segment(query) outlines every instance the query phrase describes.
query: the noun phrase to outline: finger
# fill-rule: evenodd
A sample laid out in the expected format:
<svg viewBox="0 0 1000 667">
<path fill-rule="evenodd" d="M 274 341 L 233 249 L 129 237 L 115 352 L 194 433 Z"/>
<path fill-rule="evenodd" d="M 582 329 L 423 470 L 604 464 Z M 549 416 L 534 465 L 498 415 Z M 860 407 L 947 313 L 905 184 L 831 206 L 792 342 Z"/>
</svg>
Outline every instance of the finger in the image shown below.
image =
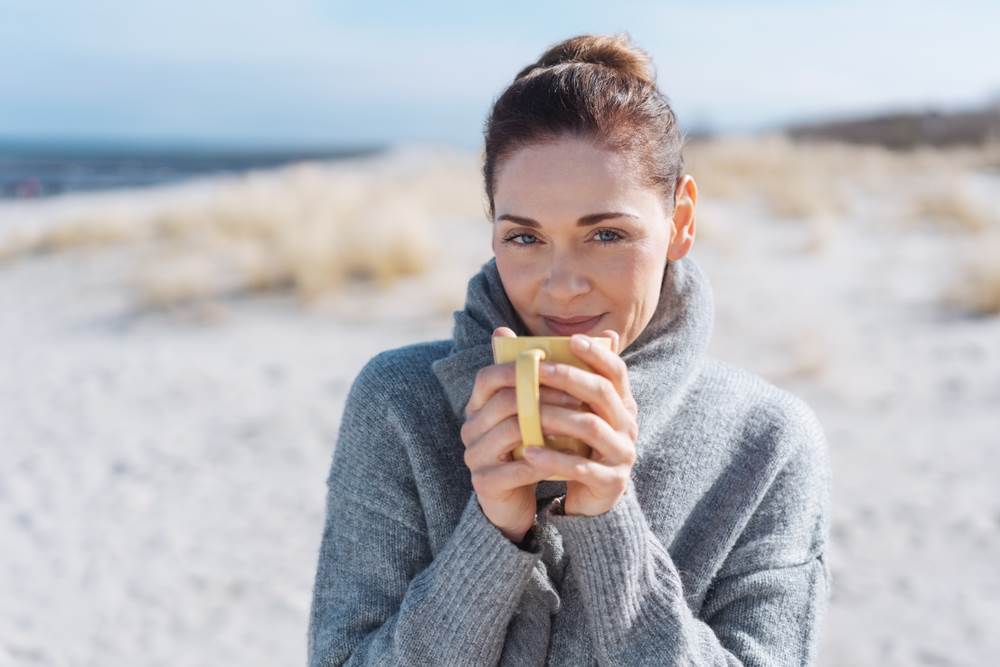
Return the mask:
<svg viewBox="0 0 1000 667">
<path fill-rule="evenodd" d="M 563 476 L 570 480 L 583 483 L 597 495 L 611 495 L 610 491 L 617 489 L 620 485 L 620 474 L 615 468 L 605 464 L 573 454 L 546 447 L 534 447 L 526 449 L 534 451 L 526 456 L 532 466 L 542 471 L 546 475 L 558 475 Z"/>
<path fill-rule="evenodd" d="M 592 338 L 583 334 L 574 334 L 570 340 L 571 349 L 597 373 L 609 379 L 614 386 L 620 397 L 624 398 L 631 395 L 627 367 L 624 361 L 616 352 L 594 343 Z"/>
<path fill-rule="evenodd" d="M 632 431 L 632 424 L 635 420 L 610 380 L 600 374 L 563 363 L 541 362 L 540 367 L 540 383 L 565 391 L 587 404 L 598 415 L 606 421 L 616 430 L 628 432 Z"/>
<path fill-rule="evenodd" d="M 464 460 L 467 467 L 473 471 L 508 461 L 512 458 L 511 453 L 522 441 L 517 416 L 513 415 L 502 420 L 470 443 L 465 451 Z"/>
<path fill-rule="evenodd" d="M 514 363 L 493 364 L 480 369 L 476 376 L 472 394 L 464 409 L 466 418 L 478 411 L 499 387 L 506 386 L 514 386 Z M 494 329 L 493 336 L 516 337 L 515 332 L 508 327 L 502 326 Z"/>
<path fill-rule="evenodd" d="M 580 408 L 584 406 L 584 403 L 575 397 L 562 390 L 550 387 L 540 385 L 540 402 L 545 404 L 561 406 L 569 408 Z M 516 406 L 516 389 L 510 389 L 514 394 L 515 408 Z"/>
<path fill-rule="evenodd" d="M 517 406 L 516 389 L 512 387 L 503 387 L 494 393 L 482 408 L 469 416 L 461 427 L 460 434 L 463 444 L 467 447 L 507 417 L 517 414 Z M 583 408 L 583 403 L 571 395 L 561 390 L 550 387 L 540 386 L 540 403 L 558 406 L 575 409 Z"/>
<path fill-rule="evenodd" d="M 549 474 L 525 460 L 518 460 L 480 469 L 475 473 L 480 476 L 479 488 L 483 490 L 480 495 L 495 495 L 524 486 L 534 484 L 547 478 Z"/>
<path fill-rule="evenodd" d="M 465 415 L 466 419 L 478 412 L 495 393 L 502 388 L 515 386 L 515 367 L 514 362 L 500 364 L 493 364 L 480 368 L 476 374 L 472 392 L 465 408 Z"/>
<path fill-rule="evenodd" d="M 613 430 L 607 422 L 596 414 L 554 406 L 544 406 L 541 411 L 541 425 L 544 433 L 570 436 L 585 442 L 602 455 L 601 461 L 607 465 L 616 465 L 622 463 L 630 463 L 634 461 L 634 446 L 626 443 L 620 433 Z"/>
<path fill-rule="evenodd" d="M 621 355 L 621 342 L 619 333 L 612 329 L 605 329 L 598 336 L 608 337 L 612 338 L 612 348 L 615 353 Z"/>
</svg>

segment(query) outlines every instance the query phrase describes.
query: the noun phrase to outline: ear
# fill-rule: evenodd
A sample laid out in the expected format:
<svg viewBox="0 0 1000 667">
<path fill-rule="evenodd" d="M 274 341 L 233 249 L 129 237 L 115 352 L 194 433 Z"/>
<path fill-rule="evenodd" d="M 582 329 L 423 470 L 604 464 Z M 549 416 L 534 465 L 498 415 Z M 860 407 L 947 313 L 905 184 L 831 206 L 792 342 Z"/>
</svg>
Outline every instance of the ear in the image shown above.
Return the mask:
<svg viewBox="0 0 1000 667">
<path fill-rule="evenodd" d="M 679 182 L 676 193 L 676 202 L 672 218 L 673 231 L 674 233 L 669 245 L 667 257 L 668 260 L 679 260 L 689 252 L 694 243 L 695 235 L 695 211 L 698 195 L 698 190 L 694 178 L 689 174 L 685 174 Z"/>
</svg>

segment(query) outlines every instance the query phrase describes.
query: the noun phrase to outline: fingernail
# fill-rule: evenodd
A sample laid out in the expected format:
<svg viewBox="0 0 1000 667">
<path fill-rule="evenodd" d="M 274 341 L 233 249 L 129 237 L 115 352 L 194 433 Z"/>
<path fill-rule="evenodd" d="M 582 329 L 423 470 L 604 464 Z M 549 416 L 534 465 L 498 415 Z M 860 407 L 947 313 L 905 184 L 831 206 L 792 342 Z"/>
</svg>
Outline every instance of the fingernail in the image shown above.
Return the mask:
<svg viewBox="0 0 1000 667">
<path fill-rule="evenodd" d="M 534 446 L 529 446 L 524 448 L 524 456 L 530 459 L 535 458 L 539 452 L 538 451 L 538 447 Z"/>
<path fill-rule="evenodd" d="M 571 338 L 571 343 L 575 344 L 579 348 L 577 349 L 586 350 L 590 348 L 591 343 L 588 337 L 587 337 L 582 334 L 573 334 Z"/>
<path fill-rule="evenodd" d="M 543 362 L 540 366 L 540 370 L 541 374 L 546 375 L 551 375 L 554 371 L 554 367 L 551 363 Z"/>
</svg>

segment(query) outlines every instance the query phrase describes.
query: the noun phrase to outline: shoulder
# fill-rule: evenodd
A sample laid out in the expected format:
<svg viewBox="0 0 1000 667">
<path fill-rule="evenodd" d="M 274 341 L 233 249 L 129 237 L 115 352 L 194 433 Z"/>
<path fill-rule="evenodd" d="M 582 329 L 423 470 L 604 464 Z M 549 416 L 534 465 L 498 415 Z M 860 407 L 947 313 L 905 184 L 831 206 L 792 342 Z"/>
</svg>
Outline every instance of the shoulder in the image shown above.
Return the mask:
<svg viewBox="0 0 1000 667">
<path fill-rule="evenodd" d="M 754 477 L 753 486 L 762 492 L 753 505 L 760 526 L 748 529 L 750 537 L 759 529 L 769 534 L 777 530 L 790 536 L 788 542 L 799 545 L 786 554 L 788 563 L 802 562 L 808 555 L 822 549 L 829 539 L 832 492 L 832 476 L 826 436 L 816 412 L 805 400 L 750 371 L 712 358 L 704 367 L 705 381 L 702 386 L 707 395 L 719 401 L 713 409 L 731 426 L 727 430 L 740 473 Z M 769 558 L 773 555 L 769 547 L 762 552 Z M 803 538 L 796 542 L 791 536 Z"/>
<path fill-rule="evenodd" d="M 770 454 L 783 460 L 796 455 L 812 455 L 826 459 L 826 435 L 817 414 L 805 400 L 749 370 L 706 355 L 698 384 L 695 388 L 699 401 L 710 408 L 717 415 L 738 429 L 740 441 L 750 447 L 768 449 Z"/>
<path fill-rule="evenodd" d="M 416 343 L 379 352 L 366 362 L 353 380 L 344 402 L 334 460 L 359 457 L 368 461 L 395 461 L 414 430 L 403 425 L 415 423 L 425 424 L 433 407 L 434 391 L 441 391 L 431 383 L 436 381 L 429 366 L 435 358 L 446 353 L 451 347 L 451 340 L 441 340 Z"/>
<path fill-rule="evenodd" d="M 365 363 L 353 381 L 349 393 L 348 402 L 364 397 L 378 397 L 384 406 L 394 406 L 424 401 L 442 390 L 432 370 L 432 362 L 448 354 L 452 347 L 451 339 L 443 339 L 413 343 L 379 352 Z"/>
</svg>

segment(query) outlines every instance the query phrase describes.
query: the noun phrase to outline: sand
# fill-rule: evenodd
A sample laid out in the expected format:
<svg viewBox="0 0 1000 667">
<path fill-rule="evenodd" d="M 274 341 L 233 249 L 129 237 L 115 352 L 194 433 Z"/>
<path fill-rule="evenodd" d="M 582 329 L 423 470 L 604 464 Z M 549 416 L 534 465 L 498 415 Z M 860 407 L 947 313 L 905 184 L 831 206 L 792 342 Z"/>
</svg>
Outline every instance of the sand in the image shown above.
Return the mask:
<svg viewBox="0 0 1000 667">
<path fill-rule="evenodd" d="M 325 479 L 347 388 L 362 364 L 381 349 L 450 336 L 450 310 L 477 266 L 491 256 L 487 226 L 471 212 L 433 223 L 445 251 L 430 273 L 381 289 L 362 284 L 306 307 L 289 292 L 241 294 L 170 311 L 139 305 L 132 280 L 149 256 L 142 243 L 107 244 L 10 259 L 0 264 L 0 452 L 0 665 L 303 665 L 308 610 L 324 513 Z M 822 640 L 821 665 L 989 665 L 1000 652 L 1000 490 L 1000 316 L 973 317 L 941 303 L 942 289 L 962 279 L 964 260 L 983 246 L 983 235 L 899 222 L 892 215 L 896 200 L 876 193 L 857 197 L 849 213 L 810 220 L 777 219 L 758 201 L 713 199 L 706 193 L 698 208 L 703 235 L 693 252 L 714 285 L 718 313 L 709 353 L 754 371 L 805 398 L 817 411 L 828 435 L 835 482 L 831 560 L 835 591 Z M 12 230 L 45 228 L 67 211 L 105 210 L 111 201 L 137 208 L 207 190 L 202 186 L 65 197 L 58 202 L 0 204 L 0 239 Z M 1000 209 L 1000 178 L 970 177 Z"/>
</svg>

